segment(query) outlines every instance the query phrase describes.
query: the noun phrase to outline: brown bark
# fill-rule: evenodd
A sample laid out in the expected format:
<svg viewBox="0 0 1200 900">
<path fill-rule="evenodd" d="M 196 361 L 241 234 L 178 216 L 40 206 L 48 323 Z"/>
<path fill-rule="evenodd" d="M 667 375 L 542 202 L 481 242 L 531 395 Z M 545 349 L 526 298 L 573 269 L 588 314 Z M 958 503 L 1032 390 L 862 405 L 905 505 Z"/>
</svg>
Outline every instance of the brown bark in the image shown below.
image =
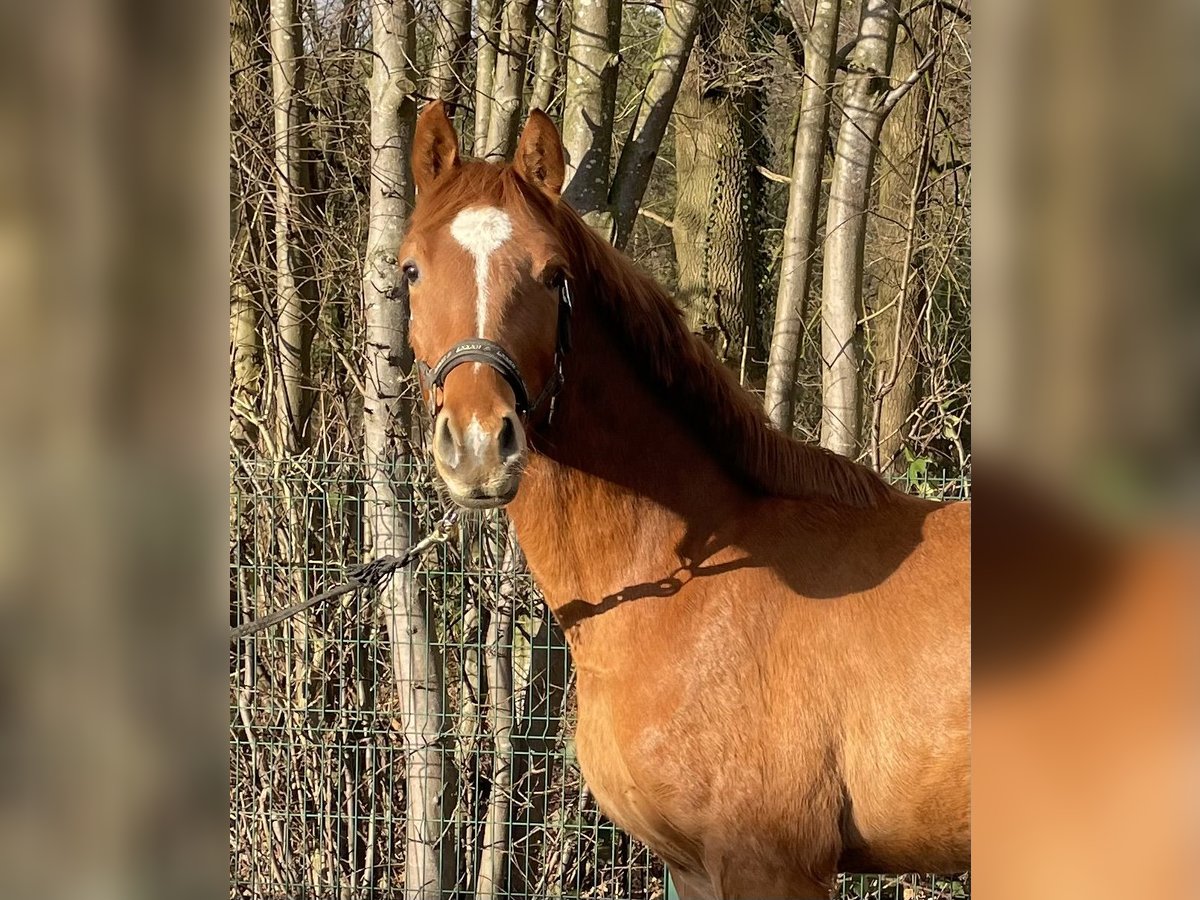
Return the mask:
<svg viewBox="0 0 1200 900">
<path fill-rule="evenodd" d="M 726 363 L 739 361 L 748 336 L 752 345 L 756 296 L 754 243 L 752 239 L 752 218 L 756 205 L 756 174 L 754 170 L 754 90 L 740 78 L 749 66 L 747 3 L 741 0 L 706 10 L 675 108 L 677 195 L 672 233 L 678 266 L 678 296 L 691 330 L 703 336 Z"/>
<path fill-rule="evenodd" d="M 793 430 L 795 389 L 806 304 L 817 245 L 818 215 L 831 97 L 835 72 L 833 65 L 842 0 L 810 0 L 813 11 L 807 13 L 799 0 L 793 0 L 787 5 L 795 29 L 804 35 L 804 75 L 784 233 L 774 327 L 772 333 L 765 396 L 766 411 L 775 427 L 787 434 Z"/>
</svg>

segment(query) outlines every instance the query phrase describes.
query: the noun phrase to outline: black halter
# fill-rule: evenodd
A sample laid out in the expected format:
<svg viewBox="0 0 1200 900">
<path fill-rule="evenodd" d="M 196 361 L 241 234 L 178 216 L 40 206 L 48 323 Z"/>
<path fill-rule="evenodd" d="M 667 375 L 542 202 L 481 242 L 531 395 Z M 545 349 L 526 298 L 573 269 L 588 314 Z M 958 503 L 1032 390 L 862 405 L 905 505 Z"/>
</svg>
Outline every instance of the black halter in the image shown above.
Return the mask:
<svg viewBox="0 0 1200 900">
<path fill-rule="evenodd" d="M 540 393 L 531 403 L 528 387 L 517 364 L 509 353 L 499 344 L 483 338 L 472 338 L 456 344 L 445 353 L 432 368 L 418 359 L 417 368 L 432 416 L 436 418 L 441 406 L 439 395 L 449 373 L 459 366 L 469 362 L 477 362 L 487 364 L 501 375 L 512 389 L 515 399 L 515 410 L 522 419 L 526 419 L 538 411 L 546 401 L 550 400 L 550 411 L 546 421 L 552 420 L 555 401 L 563 383 L 563 366 L 565 358 L 571 347 L 571 324 L 572 302 L 569 285 L 565 278 L 560 282 L 557 315 L 557 333 L 553 372 Z"/>
</svg>

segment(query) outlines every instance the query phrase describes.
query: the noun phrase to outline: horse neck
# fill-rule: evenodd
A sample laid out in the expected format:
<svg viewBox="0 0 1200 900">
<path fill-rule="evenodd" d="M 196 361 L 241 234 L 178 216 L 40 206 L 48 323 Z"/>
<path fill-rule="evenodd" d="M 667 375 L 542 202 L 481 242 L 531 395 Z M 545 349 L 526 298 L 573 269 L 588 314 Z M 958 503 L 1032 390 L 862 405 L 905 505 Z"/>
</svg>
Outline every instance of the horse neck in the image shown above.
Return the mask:
<svg viewBox="0 0 1200 900">
<path fill-rule="evenodd" d="M 657 582 L 705 553 L 706 543 L 745 495 L 664 399 L 625 358 L 618 342 L 605 324 L 582 308 L 576 312 L 574 345 L 552 423 L 534 434 L 531 458 L 518 495 L 508 508 L 531 569 L 562 626 L 569 631 L 575 616 L 564 611 L 582 604 L 600 608 L 629 586 Z"/>
</svg>

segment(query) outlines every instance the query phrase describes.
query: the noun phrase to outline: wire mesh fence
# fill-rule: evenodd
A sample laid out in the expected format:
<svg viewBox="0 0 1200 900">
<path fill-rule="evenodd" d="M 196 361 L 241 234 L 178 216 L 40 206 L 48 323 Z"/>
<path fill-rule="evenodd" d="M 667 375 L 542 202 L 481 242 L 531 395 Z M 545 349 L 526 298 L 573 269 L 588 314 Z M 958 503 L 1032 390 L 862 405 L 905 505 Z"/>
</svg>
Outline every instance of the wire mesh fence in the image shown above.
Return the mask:
<svg viewBox="0 0 1200 900">
<path fill-rule="evenodd" d="M 409 855 L 434 853 L 441 897 L 657 898 L 669 895 L 663 864 L 601 815 L 579 772 L 573 741 L 576 714 L 571 663 L 564 641 L 519 559 L 500 514 L 465 518 L 451 539 L 430 552 L 409 576 L 424 615 L 428 644 L 418 650 L 434 663 L 433 679 L 421 687 L 433 691 L 434 738 L 421 757 L 435 763 L 416 770 L 402 720 L 395 641 L 389 641 L 380 602 L 367 591 L 349 594 L 239 643 L 230 651 L 230 895 L 245 898 L 390 897 L 404 894 L 406 872 L 425 871 Z M 339 583 L 348 567 L 362 561 L 366 546 L 365 470 L 360 460 L 234 461 L 230 469 L 230 623 L 239 624 Z M 840 883 L 841 897 L 876 900 L 969 897 L 968 877 L 846 876 Z M 409 487 L 399 514 L 419 536 L 431 528 L 444 508 L 429 473 L 419 461 L 393 475 Z M 970 494 L 967 480 L 922 475 L 909 486 L 924 495 L 958 498 Z M 433 796 L 431 822 L 413 823 L 408 816 L 410 792 L 420 789 Z"/>
</svg>

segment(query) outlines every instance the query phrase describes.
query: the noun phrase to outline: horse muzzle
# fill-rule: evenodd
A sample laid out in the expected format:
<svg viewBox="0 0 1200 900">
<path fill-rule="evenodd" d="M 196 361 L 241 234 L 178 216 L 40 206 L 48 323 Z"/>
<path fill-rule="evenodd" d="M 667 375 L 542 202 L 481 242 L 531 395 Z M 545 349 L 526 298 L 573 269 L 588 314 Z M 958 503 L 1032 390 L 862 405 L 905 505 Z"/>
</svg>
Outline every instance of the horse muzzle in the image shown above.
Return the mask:
<svg viewBox="0 0 1200 900">
<path fill-rule="evenodd" d="M 443 409 L 436 418 L 434 428 L 433 453 L 436 468 L 454 502 L 461 506 L 476 509 L 498 508 L 511 501 L 517 493 L 527 451 L 524 430 L 515 412 L 509 412 L 486 424 L 473 415 L 465 426 L 461 426 Z"/>
</svg>

